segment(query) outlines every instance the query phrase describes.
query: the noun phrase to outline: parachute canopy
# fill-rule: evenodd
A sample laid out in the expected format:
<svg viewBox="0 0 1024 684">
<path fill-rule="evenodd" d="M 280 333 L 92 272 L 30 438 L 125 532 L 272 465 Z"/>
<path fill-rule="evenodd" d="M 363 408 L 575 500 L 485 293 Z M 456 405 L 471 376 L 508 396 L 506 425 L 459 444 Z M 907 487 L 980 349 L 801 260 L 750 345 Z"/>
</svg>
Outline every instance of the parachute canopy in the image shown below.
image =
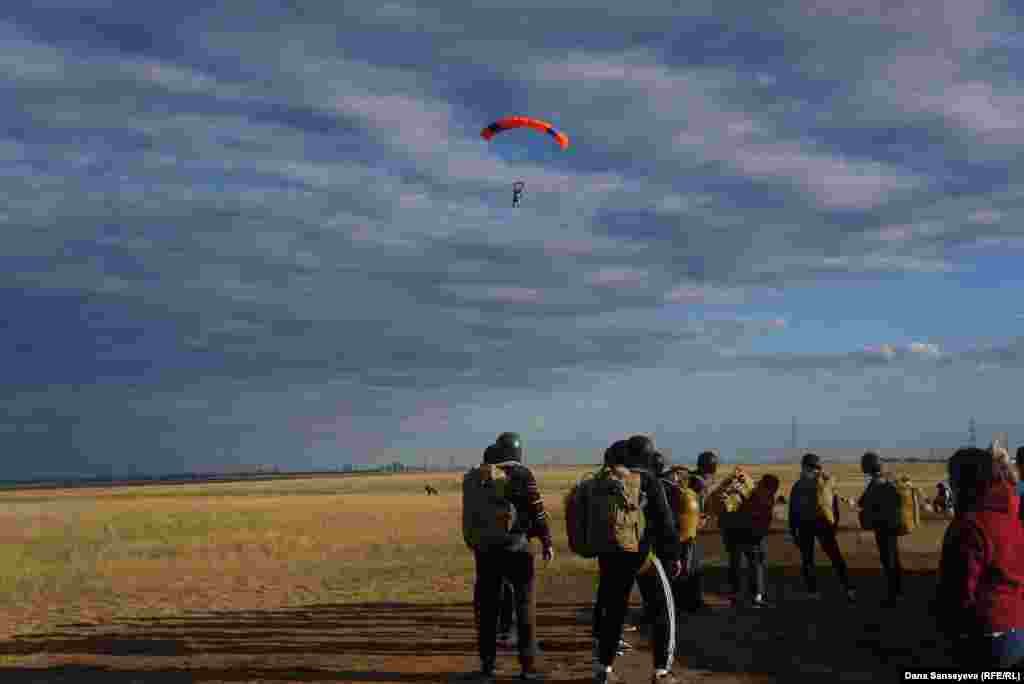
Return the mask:
<svg viewBox="0 0 1024 684">
<path fill-rule="evenodd" d="M 481 137 L 488 141 L 498 133 L 515 128 L 528 127 L 546 133 L 555 139 L 563 150 L 569 147 L 569 140 L 567 136 L 553 127 L 550 123 L 534 118 L 522 116 L 512 116 L 499 119 L 482 130 Z"/>
</svg>

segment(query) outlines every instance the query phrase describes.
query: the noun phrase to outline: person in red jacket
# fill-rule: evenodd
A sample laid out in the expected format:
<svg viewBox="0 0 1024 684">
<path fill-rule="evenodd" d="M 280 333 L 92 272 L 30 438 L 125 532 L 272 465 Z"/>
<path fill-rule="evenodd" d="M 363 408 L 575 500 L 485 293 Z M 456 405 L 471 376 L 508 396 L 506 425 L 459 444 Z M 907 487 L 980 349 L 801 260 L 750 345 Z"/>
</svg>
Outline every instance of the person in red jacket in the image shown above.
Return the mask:
<svg viewBox="0 0 1024 684">
<path fill-rule="evenodd" d="M 1007 669 L 1024 667 L 1024 530 L 1018 521 L 1019 505 L 1014 485 L 994 462 L 992 452 L 974 448 L 965 448 L 957 451 L 948 463 L 950 481 L 958 506 L 943 541 L 939 583 L 932 610 L 939 627 L 953 642 L 955 656 L 960 666 L 975 669 Z"/>
</svg>

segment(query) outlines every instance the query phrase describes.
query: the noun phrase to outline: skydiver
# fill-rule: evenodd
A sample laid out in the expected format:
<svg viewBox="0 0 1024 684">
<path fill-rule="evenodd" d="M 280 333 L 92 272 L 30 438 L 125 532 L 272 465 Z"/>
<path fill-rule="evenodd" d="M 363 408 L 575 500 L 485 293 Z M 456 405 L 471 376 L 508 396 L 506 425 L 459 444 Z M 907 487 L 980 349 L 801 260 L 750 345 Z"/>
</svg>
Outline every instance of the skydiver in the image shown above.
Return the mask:
<svg viewBox="0 0 1024 684">
<path fill-rule="evenodd" d="M 513 184 L 513 208 L 518 207 L 520 202 L 521 196 L 525 185 L 522 181 L 518 181 Z"/>
</svg>

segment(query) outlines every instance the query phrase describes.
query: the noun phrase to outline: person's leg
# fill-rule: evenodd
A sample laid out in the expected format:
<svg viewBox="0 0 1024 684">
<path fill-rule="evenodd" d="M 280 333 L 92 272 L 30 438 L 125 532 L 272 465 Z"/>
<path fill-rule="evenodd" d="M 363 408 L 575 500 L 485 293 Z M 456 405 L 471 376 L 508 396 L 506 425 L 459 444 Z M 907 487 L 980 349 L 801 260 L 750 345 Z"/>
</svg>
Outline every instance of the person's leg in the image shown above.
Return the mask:
<svg viewBox="0 0 1024 684">
<path fill-rule="evenodd" d="M 894 596 L 898 598 L 903 596 L 903 573 L 899 549 L 899 537 L 895 535 L 890 537 L 891 541 L 891 550 L 890 555 L 893 571 L 893 582 Z"/>
<path fill-rule="evenodd" d="M 635 580 L 636 572 L 643 560 L 641 554 L 622 552 L 618 553 L 603 554 L 598 557 L 600 572 L 600 585 L 598 590 L 601 606 L 600 633 L 598 655 L 599 664 L 605 667 L 611 667 L 615 659 L 622 633 L 630 594 Z"/>
<path fill-rule="evenodd" d="M 875 529 L 874 534 L 879 554 L 881 564 L 886 578 L 887 592 L 887 598 L 891 600 L 896 597 L 897 593 L 895 575 L 894 561 L 893 557 L 895 549 L 894 543 L 897 538 L 884 529 Z"/>
<path fill-rule="evenodd" d="M 533 554 L 527 551 L 506 553 L 506 572 L 514 591 L 518 633 L 518 647 L 521 664 L 524 672 L 533 671 L 534 659 L 537 654 L 536 631 L 535 559 Z"/>
<path fill-rule="evenodd" d="M 801 557 L 801 569 L 806 589 L 809 593 L 813 594 L 817 592 L 817 579 L 816 570 L 814 564 L 815 542 L 815 537 L 812 526 L 807 525 L 797 528 L 797 541 Z"/>
<path fill-rule="evenodd" d="M 660 560 L 653 559 L 654 571 L 637 577 L 637 584 L 646 605 L 651 614 L 652 622 L 652 646 L 653 666 L 655 670 L 670 670 L 673 662 L 676 637 L 675 610 L 670 580 Z"/>
<path fill-rule="evenodd" d="M 852 588 L 850 583 L 847 565 L 843 557 L 837 541 L 834 529 L 829 525 L 825 524 L 821 524 L 816 527 L 815 533 L 823 550 L 829 558 L 834 569 L 843 588 L 848 591 Z"/>
<path fill-rule="evenodd" d="M 477 628 L 479 653 L 482 671 L 493 671 L 496 658 L 497 605 L 502 577 L 502 553 L 478 552 L 476 556 L 477 568 L 476 591 L 479 607 L 479 618 Z"/>
<path fill-rule="evenodd" d="M 765 563 L 765 553 L 764 538 L 756 539 L 748 546 L 747 554 L 747 558 L 750 568 L 751 591 L 754 597 L 760 602 L 764 602 L 766 598 Z"/>
<path fill-rule="evenodd" d="M 732 594 L 738 600 L 742 592 L 742 578 L 741 571 L 742 555 L 735 536 L 734 532 L 729 532 L 722 537 L 726 543 L 726 549 L 729 564 L 728 571 L 728 578 Z"/>
<path fill-rule="evenodd" d="M 506 578 L 502 583 L 500 593 L 498 631 L 499 635 L 503 637 L 507 637 L 511 634 L 517 599 L 512 583 Z"/>
</svg>

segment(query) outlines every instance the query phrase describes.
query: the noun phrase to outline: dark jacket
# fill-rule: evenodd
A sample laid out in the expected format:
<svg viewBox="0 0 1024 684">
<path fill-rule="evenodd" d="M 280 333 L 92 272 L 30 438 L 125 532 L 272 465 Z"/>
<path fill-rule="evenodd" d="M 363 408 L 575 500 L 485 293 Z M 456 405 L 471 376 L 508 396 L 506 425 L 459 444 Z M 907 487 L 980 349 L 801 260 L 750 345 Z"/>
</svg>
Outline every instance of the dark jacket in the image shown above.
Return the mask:
<svg viewBox="0 0 1024 684">
<path fill-rule="evenodd" d="M 681 546 L 675 517 L 671 509 L 661 480 L 648 470 L 636 468 L 630 469 L 641 474 L 641 503 L 646 521 L 646 526 L 640 541 L 640 552 L 646 555 L 653 549 L 658 558 L 664 561 L 671 562 L 681 559 Z"/>
<path fill-rule="evenodd" d="M 791 488 L 788 504 L 789 526 L 791 531 L 795 536 L 797 527 L 815 524 L 819 521 L 817 513 L 817 485 L 815 479 L 807 477 L 802 474 Z M 832 504 L 833 514 L 835 521 L 835 526 L 839 526 L 840 516 L 839 496 L 834 494 Z"/>
<path fill-rule="evenodd" d="M 958 510 L 945 535 L 940 564 L 940 579 L 932 609 L 941 630 L 948 634 L 984 634 L 1024 627 L 1024 529 L 1018 520 L 1018 499 L 1011 482 L 996 481 L 965 511 Z"/>
<path fill-rule="evenodd" d="M 509 480 L 507 499 L 515 506 L 516 517 L 510 532 L 518 538 L 507 546 L 507 550 L 527 550 L 529 538 L 539 538 L 544 547 L 550 547 L 552 543 L 549 521 L 535 477 L 530 469 L 519 463 L 505 469 Z"/>
</svg>

